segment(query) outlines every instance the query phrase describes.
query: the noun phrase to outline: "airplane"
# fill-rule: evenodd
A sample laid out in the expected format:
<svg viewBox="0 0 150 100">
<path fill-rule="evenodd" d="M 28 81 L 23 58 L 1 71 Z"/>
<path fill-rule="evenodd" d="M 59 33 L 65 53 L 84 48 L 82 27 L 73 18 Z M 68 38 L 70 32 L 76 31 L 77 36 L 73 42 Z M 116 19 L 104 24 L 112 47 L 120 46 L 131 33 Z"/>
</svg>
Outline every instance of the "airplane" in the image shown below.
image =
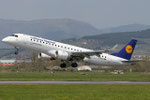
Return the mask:
<svg viewBox="0 0 150 100">
<path fill-rule="evenodd" d="M 82 61 L 94 64 L 110 66 L 116 66 L 129 65 L 135 62 L 130 60 L 136 44 L 137 42 L 137 40 L 133 39 L 118 52 L 109 54 L 108 52 L 112 50 L 111 49 L 103 50 L 96 50 L 88 49 L 80 47 L 67 44 L 46 39 L 39 37 L 34 36 L 21 33 L 16 33 L 14 34 L 6 37 L 2 39 L 2 42 L 14 46 L 17 50 L 15 53 L 15 54 L 19 54 L 18 53 L 18 48 L 23 48 L 29 50 L 35 51 L 41 53 L 43 53 L 52 57 L 61 59 L 62 61 L 62 63 L 60 65 L 61 68 L 65 68 L 66 66 L 66 62 L 64 61 L 70 61 L 72 62 L 71 66 L 73 67 L 77 67 L 79 61 Z"/>
</svg>

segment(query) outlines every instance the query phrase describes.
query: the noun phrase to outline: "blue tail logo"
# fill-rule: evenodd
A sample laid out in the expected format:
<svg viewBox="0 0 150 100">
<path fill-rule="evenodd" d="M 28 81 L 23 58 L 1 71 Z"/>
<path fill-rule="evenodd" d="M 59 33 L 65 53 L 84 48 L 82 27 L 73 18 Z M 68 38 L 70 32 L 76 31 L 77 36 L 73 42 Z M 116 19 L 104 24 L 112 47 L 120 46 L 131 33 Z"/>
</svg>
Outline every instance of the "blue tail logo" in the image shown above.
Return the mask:
<svg viewBox="0 0 150 100">
<path fill-rule="evenodd" d="M 136 44 L 137 42 L 138 41 L 134 39 L 132 40 L 123 48 L 117 53 L 112 53 L 112 55 L 122 58 L 129 60 L 130 60 L 133 52 Z"/>
</svg>

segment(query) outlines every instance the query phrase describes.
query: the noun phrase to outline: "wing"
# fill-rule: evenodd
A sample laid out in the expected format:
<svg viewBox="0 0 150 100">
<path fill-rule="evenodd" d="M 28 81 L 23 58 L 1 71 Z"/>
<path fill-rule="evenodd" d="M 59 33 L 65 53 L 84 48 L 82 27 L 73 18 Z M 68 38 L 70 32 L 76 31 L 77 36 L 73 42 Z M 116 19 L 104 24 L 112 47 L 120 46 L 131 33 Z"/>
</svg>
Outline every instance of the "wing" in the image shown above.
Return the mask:
<svg viewBox="0 0 150 100">
<path fill-rule="evenodd" d="M 85 57 L 89 57 L 94 55 L 99 57 L 101 55 L 99 54 L 111 52 L 115 50 L 118 45 L 115 45 L 112 49 L 100 50 L 94 50 L 83 52 L 72 52 L 71 55 L 72 58 L 79 57 L 77 58 L 83 59 Z"/>
<path fill-rule="evenodd" d="M 108 50 L 93 50 L 93 51 L 79 52 L 73 52 L 71 53 L 71 57 L 74 58 L 79 57 L 77 58 L 83 59 L 85 57 L 89 57 L 94 55 L 100 57 L 100 53 L 101 54 L 105 52 L 108 52 Z"/>
<path fill-rule="evenodd" d="M 86 52 L 72 52 L 71 55 L 73 57 L 82 57 L 80 58 L 84 57 L 87 57 L 95 55 L 100 56 L 98 55 L 102 54 L 102 51 L 88 51 Z"/>
</svg>

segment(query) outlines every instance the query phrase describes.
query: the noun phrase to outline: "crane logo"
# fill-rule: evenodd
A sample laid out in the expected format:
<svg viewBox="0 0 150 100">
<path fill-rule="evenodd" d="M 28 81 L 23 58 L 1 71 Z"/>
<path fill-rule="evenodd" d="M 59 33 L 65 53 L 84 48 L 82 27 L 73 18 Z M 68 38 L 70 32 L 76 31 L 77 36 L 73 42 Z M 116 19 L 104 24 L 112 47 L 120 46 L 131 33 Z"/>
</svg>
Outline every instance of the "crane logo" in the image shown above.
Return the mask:
<svg viewBox="0 0 150 100">
<path fill-rule="evenodd" d="M 133 49 L 134 48 L 130 45 L 127 45 L 125 49 L 125 50 L 128 54 L 132 53 Z"/>
</svg>

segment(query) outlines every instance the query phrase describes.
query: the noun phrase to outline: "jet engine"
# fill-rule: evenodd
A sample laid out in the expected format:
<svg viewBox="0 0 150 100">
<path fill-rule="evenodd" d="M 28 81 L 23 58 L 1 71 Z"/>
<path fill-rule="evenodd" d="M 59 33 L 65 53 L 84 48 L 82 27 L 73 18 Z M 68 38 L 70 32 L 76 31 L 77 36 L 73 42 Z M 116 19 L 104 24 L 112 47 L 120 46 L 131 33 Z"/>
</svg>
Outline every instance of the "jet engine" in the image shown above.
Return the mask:
<svg viewBox="0 0 150 100">
<path fill-rule="evenodd" d="M 68 52 L 59 50 L 52 50 L 48 52 L 48 53 L 54 57 L 64 60 L 67 60 L 70 56 Z"/>
<path fill-rule="evenodd" d="M 38 58 L 43 58 L 50 59 L 52 57 L 44 53 L 39 53 L 38 56 Z"/>
</svg>

